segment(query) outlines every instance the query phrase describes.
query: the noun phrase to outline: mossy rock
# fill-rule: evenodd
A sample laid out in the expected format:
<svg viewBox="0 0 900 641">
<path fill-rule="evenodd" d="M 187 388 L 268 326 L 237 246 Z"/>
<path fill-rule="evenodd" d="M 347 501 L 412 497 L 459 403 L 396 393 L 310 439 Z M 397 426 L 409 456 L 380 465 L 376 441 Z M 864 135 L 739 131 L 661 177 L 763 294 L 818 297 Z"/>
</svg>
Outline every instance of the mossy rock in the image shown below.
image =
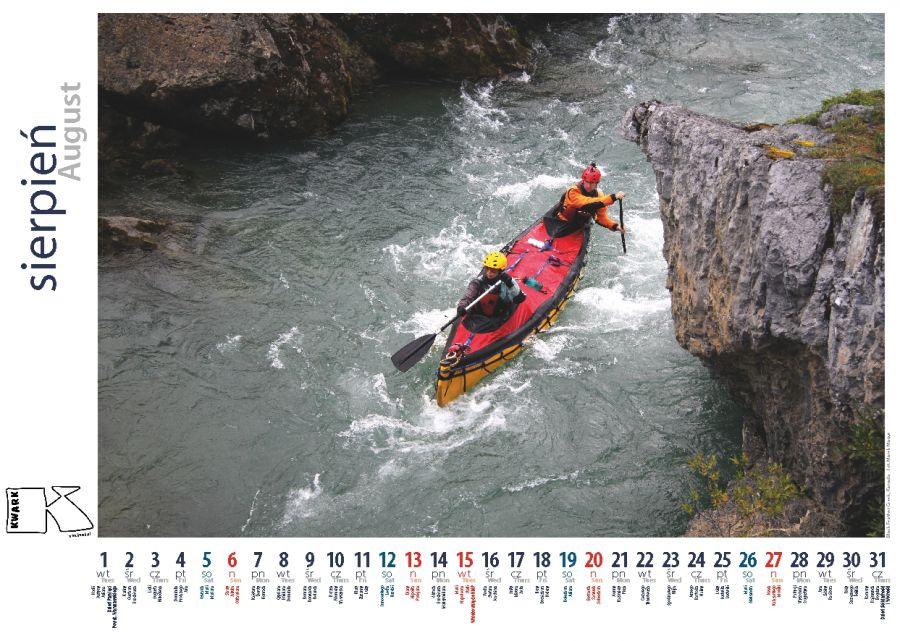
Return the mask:
<svg viewBox="0 0 900 641">
<path fill-rule="evenodd" d="M 884 210 L 884 135 L 885 119 L 884 90 L 863 91 L 857 89 L 846 94 L 824 100 L 820 110 L 791 122 L 819 125 L 828 124 L 823 129 L 836 137 L 832 142 L 811 151 L 811 156 L 829 161 L 823 173 L 823 182 L 832 186 L 832 216 L 837 220 L 850 210 L 852 201 L 858 189 L 864 189 L 866 197 L 874 200 L 876 209 Z"/>
</svg>

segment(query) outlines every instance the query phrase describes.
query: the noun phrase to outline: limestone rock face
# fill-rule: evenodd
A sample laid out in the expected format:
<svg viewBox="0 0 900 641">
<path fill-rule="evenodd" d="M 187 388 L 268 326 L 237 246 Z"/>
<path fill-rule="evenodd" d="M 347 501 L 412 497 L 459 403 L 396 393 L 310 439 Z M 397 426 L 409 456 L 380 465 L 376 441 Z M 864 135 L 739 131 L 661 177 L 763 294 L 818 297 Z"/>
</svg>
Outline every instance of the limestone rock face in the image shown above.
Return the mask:
<svg viewBox="0 0 900 641">
<path fill-rule="evenodd" d="M 371 83 L 376 75 L 375 63 L 330 22 L 315 14 L 100 14 L 98 23 L 99 85 L 102 101 L 120 112 L 183 130 L 252 138 L 299 137 L 340 122 L 346 116 L 352 92 Z"/>
<path fill-rule="evenodd" d="M 318 14 L 100 14 L 98 21 L 98 65 L 100 108 L 99 157 L 105 169 L 133 166 L 133 157 L 173 150 L 204 137 L 230 140 L 271 141 L 298 139 L 333 128 L 345 120 L 355 98 L 388 76 L 421 80 L 492 78 L 530 66 L 534 52 L 504 16 L 480 14 L 368 14 L 323 16 Z M 524 30 L 532 29 L 536 20 L 513 16 Z"/>
<path fill-rule="evenodd" d="M 840 453 L 856 411 L 864 406 L 884 407 L 884 216 L 859 191 L 850 211 L 832 218 L 830 192 L 822 183 L 823 160 L 807 157 L 808 142 L 826 143 L 829 137 L 815 127 L 800 125 L 749 127 L 698 114 L 678 106 L 651 102 L 632 107 L 621 123 L 624 136 L 640 145 L 655 171 L 664 231 L 664 250 L 677 340 L 721 378 L 746 409 L 744 446 L 753 459 L 780 462 L 808 491 L 814 504 L 846 521 L 860 508 L 862 489 Z"/>
<path fill-rule="evenodd" d="M 421 78 L 479 79 L 525 69 L 532 59 L 532 50 L 522 40 L 517 30 L 503 16 L 484 14 L 459 14 L 445 15 L 423 14 L 349 14 L 330 16 L 392 75 Z"/>
<path fill-rule="evenodd" d="M 98 70 L 102 123 L 112 123 L 111 129 L 123 135 L 105 133 L 100 156 L 115 157 L 114 144 L 132 145 L 137 152 L 154 138 L 177 139 L 168 129 L 191 135 L 270 140 L 301 138 L 329 129 L 346 119 L 353 98 L 386 75 L 420 79 L 479 79 L 524 69 L 532 62 L 533 52 L 503 15 L 365 14 L 324 16 L 317 14 L 100 14 L 98 21 Z M 149 138 L 142 134 L 147 128 L 162 132 Z"/>
<path fill-rule="evenodd" d="M 859 115 L 864 118 L 874 110 L 870 107 L 862 105 L 854 105 L 838 103 L 821 115 L 818 121 L 819 126 L 823 128 L 831 127 L 844 119 L 853 115 Z"/>
</svg>

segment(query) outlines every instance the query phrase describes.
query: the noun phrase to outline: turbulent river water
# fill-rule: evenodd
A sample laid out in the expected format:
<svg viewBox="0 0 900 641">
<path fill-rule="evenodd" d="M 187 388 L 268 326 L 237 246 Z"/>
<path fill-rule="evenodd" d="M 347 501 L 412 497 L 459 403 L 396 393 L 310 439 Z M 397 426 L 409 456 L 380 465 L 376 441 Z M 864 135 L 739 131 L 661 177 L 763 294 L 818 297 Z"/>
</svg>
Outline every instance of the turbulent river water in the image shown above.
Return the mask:
<svg viewBox="0 0 900 641">
<path fill-rule="evenodd" d="M 741 413 L 716 380 L 674 340 L 654 174 L 637 146 L 620 138 L 619 124 L 630 105 L 655 98 L 735 121 L 778 122 L 816 110 L 822 99 L 855 88 L 884 87 L 884 20 L 875 15 L 677 15 L 632 15 L 553 25 L 539 37 L 535 70 L 492 82 L 385 85 L 354 104 L 351 118 L 335 131 L 292 146 L 261 150 L 203 144 L 178 158 L 184 170 L 174 177 L 134 176 L 101 183 L 100 213 L 164 218 L 184 223 L 159 251 L 101 258 L 99 266 L 99 474 L 101 535 L 113 536 L 674 536 L 684 531 L 688 518 L 681 508 L 693 481 L 685 462 L 696 452 L 715 453 L 723 460 L 739 451 Z M 487 251 L 497 249 L 549 207 L 592 159 L 603 169 L 602 190 L 626 192 L 627 256 L 617 234 L 595 227 L 584 281 L 555 328 L 531 341 L 522 356 L 444 409 L 432 397 L 439 348 L 404 375 L 393 370 L 388 356 L 405 343 L 442 325 Z"/>
</svg>

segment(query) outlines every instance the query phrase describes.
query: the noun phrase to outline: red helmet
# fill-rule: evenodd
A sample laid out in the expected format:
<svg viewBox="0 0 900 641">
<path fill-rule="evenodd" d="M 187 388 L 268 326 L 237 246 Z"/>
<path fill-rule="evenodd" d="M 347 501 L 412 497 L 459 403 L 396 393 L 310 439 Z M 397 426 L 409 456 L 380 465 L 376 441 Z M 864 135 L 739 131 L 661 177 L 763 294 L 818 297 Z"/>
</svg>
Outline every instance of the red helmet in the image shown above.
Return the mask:
<svg viewBox="0 0 900 641">
<path fill-rule="evenodd" d="M 589 166 L 585 168 L 583 172 L 581 177 L 582 181 L 594 183 L 599 182 L 601 178 L 601 173 L 594 162 L 591 162 Z"/>
</svg>

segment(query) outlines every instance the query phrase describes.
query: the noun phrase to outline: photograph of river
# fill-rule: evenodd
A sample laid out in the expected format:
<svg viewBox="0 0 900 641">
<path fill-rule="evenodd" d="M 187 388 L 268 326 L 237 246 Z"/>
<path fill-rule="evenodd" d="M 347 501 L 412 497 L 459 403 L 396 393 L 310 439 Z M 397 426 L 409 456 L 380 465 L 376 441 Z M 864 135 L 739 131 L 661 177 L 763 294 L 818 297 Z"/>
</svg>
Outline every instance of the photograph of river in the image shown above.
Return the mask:
<svg viewBox="0 0 900 641">
<path fill-rule="evenodd" d="M 453 78 L 435 68 L 428 77 L 398 80 L 386 75 L 353 97 L 346 114 L 296 139 L 240 140 L 198 132 L 196 123 L 176 123 L 168 113 L 114 94 L 117 55 L 140 61 L 140 43 L 109 46 L 117 30 L 100 28 L 100 223 L 132 228 L 137 247 L 101 246 L 99 265 L 99 533 L 116 537 L 655 537 L 684 535 L 691 518 L 684 507 L 698 481 L 688 462 L 699 454 L 724 461 L 741 455 L 744 408 L 710 370 L 676 341 L 656 174 L 639 146 L 622 135 L 623 118 L 637 104 L 654 99 L 736 123 L 781 123 L 817 111 L 830 96 L 885 87 L 884 16 L 872 14 L 624 15 L 557 19 L 527 26 L 528 63 L 490 78 Z M 446 323 L 486 253 L 497 250 L 555 203 L 591 160 L 599 165 L 603 193 L 623 192 L 628 252 L 623 254 L 619 234 L 594 226 L 582 282 L 555 326 L 529 340 L 521 355 L 443 408 L 433 394 L 442 336 L 429 355 L 403 374 L 389 360 L 402 345 Z M 159 134 L 160 144 L 113 157 L 113 147 L 138 130 Z M 258 128 L 263 116 L 251 112 L 243 123 Z M 215 98 L 224 114 L 231 104 L 225 95 Z M 169 145 L 168 130 L 184 137 Z"/>
</svg>

